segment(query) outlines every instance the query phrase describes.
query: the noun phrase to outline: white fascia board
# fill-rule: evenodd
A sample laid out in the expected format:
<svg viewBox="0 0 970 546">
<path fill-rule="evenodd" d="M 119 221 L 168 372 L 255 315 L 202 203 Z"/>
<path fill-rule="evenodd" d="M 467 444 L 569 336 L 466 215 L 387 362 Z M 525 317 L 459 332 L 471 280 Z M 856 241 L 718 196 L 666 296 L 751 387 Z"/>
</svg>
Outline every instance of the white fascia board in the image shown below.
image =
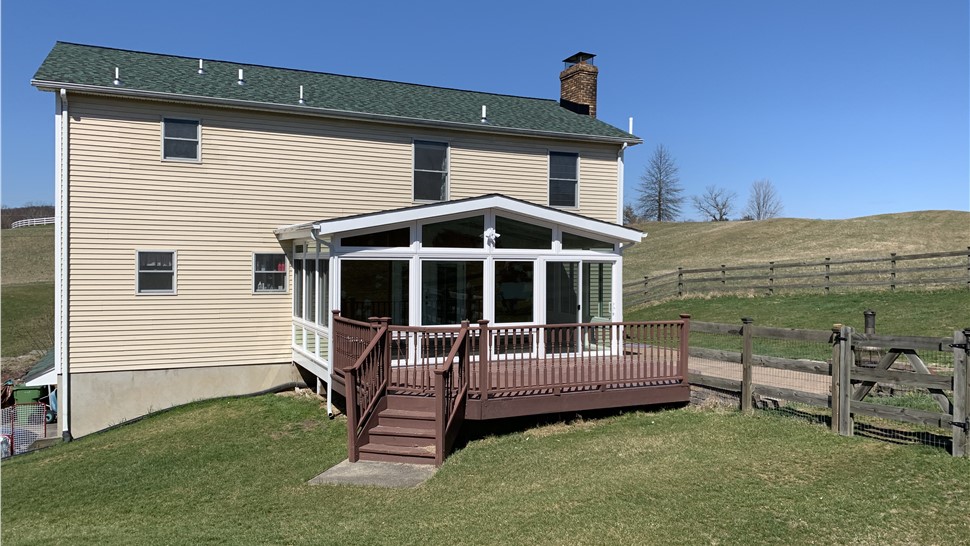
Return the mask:
<svg viewBox="0 0 970 546">
<path fill-rule="evenodd" d="M 53 368 L 51 370 L 40 376 L 32 380 L 25 383 L 25 386 L 36 387 L 42 386 L 57 385 L 57 374 Z"/>
<path fill-rule="evenodd" d="M 446 216 L 490 209 L 495 209 L 537 219 L 545 223 L 554 223 L 575 228 L 575 230 L 621 242 L 638 242 L 642 240 L 643 233 L 625 227 L 543 207 L 497 195 L 469 199 L 426 206 L 411 207 L 384 212 L 298 225 L 288 226 L 276 230 L 277 237 L 281 239 L 290 239 L 299 237 L 310 227 L 320 235 L 340 233 L 381 226 L 428 220 Z"/>
</svg>

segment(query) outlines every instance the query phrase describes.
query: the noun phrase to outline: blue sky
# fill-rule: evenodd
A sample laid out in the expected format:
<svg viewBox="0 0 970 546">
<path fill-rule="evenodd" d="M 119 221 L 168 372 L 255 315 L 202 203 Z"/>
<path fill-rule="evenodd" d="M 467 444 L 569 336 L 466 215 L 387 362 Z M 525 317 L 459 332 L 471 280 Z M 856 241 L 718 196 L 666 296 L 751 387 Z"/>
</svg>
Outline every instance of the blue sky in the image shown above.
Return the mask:
<svg viewBox="0 0 970 546">
<path fill-rule="evenodd" d="M 710 184 L 736 191 L 741 208 L 753 181 L 767 177 L 778 187 L 787 217 L 841 218 L 926 209 L 970 210 L 970 6 L 966 0 L 905 1 L 897 0 L 782 0 L 593 2 L 282 2 L 147 2 L 23 0 L 2 2 L 2 203 L 53 202 L 53 96 L 33 89 L 28 82 L 56 40 L 164 53 L 329 72 L 525 96 L 558 98 L 561 60 L 578 50 L 593 52 L 600 70 L 598 116 L 623 129 L 632 115 L 635 133 L 646 142 L 627 151 L 626 197 L 635 198 L 639 178 L 656 144 L 663 143 L 677 160 L 685 195 L 699 194 Z M 701 218 L 687 206 L 684 218 Z"/>
</svg>

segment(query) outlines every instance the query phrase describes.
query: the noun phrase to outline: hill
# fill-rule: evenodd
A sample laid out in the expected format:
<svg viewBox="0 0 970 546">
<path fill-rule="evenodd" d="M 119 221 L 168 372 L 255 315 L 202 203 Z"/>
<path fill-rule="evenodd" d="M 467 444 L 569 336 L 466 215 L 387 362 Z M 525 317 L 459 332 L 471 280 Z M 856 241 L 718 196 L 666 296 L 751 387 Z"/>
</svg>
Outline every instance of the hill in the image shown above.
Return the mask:
<svg viewBox="0 0 970 546">
<path fill-rule="evenodd" d="M 54 225 L 49 225 L 42 226 L 0 230 L 0 244 L 2 244 L 2 255 L 0 255 L 0 276 L 4 285 L 45 282 L 50 283 L 54 282 Z"/>
<path fill-rule="evenodd" d="M 921 211 L 872 216 L 841 220 L 774 219 L 761 221 L 645 223 L 632 226 L 648 233 L 644 240 L 624 252 L 624 278 L 628 281 L 672 271 L 679 267 L 690 268 L 757 263 L 853 257 L 884 257 L 893 252 L 901 254 L 958 250 L 970 247 L 970 212 L 954 211 Z"/>
</svg>

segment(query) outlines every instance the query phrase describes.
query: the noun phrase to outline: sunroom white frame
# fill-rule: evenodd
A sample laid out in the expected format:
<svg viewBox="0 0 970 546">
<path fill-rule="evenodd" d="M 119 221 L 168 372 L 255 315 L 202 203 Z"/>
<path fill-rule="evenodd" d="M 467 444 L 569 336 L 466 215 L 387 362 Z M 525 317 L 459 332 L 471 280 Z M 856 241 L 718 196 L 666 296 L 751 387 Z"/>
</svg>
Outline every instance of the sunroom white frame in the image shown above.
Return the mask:
<svg viewBox="0 0 970 546">
<path fill-rule="evenodd" d="M 341 263 L 345 260 L 399 260 L 408 262 L 408 325 L 420 326 L 422 321 L 422 261 L 483 261 L 482 314 L 491 326 L 512 327 L 546 323 L 546 267 L 552 262 L 577 262 L 579 266 L 579 296 L 582 303 L 583 263 L 611 264 L 611 288 L 610 321 L 622 319 L 622 251 L 624 247 L 640 241 L 645 234 L 638 231 L 553 208 L 493 194 L 475 198 L 416 206 L 395 210 L 283 227 L 275 231 L 280 241 L 293 241 L 294 247 L 304 245 L 304 256 L 313 247 L 319 257 L 328 257 L 329 269 L 328 285 L 330 307 L 340 306 L 341 284 Z M 533 323 L 495 323 L 495 265 L 496 261 L 533 262 Z M 328 317 L 322 325 L 293 316 L 293 360 L 327 382 L 328 405 L 331 391 L 332 334 Z M 455 248 L 425 247 L 422 243 L 423 225 L 483 215 L 482 245 L 478 248 Z M 552 229 L 550 247 L 543 249 L 504 249 L 495 247 L 496 215 Z M 409 227 L 410 245 L 400 247 L 364 247 L 342 246 L 342 238 L 390 230 Z M 612 243 L 613 251 L 562 249 L 562 236 L 564 232 Z M 320 336 L 328 336 L 328 358 L 323 359 L 318 351 L 310 351 L 306 343 L 309 333 L 319 342 Z M 543 340 L 539 339 L 533 350 L 542 350 Z M 292 291 L 294 299 L 298 296 L 294 278 Z"/>
</svg>

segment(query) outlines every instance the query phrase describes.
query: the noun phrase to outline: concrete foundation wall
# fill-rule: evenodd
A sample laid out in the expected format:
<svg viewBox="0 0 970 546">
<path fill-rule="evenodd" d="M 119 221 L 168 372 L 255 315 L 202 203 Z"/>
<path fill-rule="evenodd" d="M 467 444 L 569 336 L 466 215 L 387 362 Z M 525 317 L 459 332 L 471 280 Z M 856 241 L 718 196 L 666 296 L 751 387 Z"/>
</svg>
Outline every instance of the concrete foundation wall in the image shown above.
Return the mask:
<svg viewBox="0 0 970 546">
<path fill-rule="evenodd" d="M 71 374 L 69 409 L 70 431 L 73 437 L 77 438 L 152 412 L 199 400 L 258 392 L 288 383 L 302 381 L 296 366 L 291 363 L 134 371 L 81 373 Z"/>
</svg>

